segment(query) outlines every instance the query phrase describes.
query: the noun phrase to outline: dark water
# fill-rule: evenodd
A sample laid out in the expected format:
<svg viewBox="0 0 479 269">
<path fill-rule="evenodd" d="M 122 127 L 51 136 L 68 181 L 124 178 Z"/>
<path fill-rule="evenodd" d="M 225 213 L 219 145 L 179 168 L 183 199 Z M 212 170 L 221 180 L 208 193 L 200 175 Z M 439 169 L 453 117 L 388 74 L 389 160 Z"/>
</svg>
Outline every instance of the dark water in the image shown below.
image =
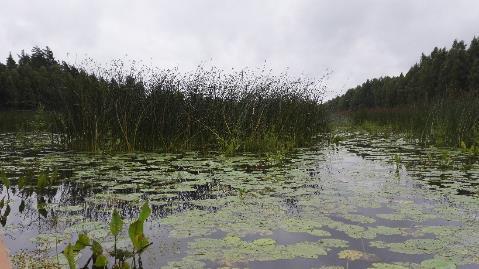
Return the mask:
<svg viewBox="0 0 479 269">
<path fill-rule="evenodd" d="M 143 202 L 148 200 L 153 210 L 144 230 L 152 245 L 142 254 L 143 268 L 338 268 L 429 268 L 479 268 L 479 166 L 476 156 L 456 150 L 425 148 L 400 138 L 344 133 L 342 142 L 337 145 L 320 144 L 309 149 L 300 149 L 280 160 L 254 155 L 226 157 L 213 153 L 206 156 L 193 152 L 178 154 L 139 153 L 135 154 L 92 154 L 68 152 L 49 144 L 51 136 L 39 134 L 23 137 L 13 134 L 0 134 L 0 164 L 11 185 L 7 190 L 3 183 L 1 197 L 5 197 L 1 213 L 6 223 L 2 229 L 7 244 L 16 260 L 66 262 L 61 253 L 67 243 L 75 241 L 79 233 L 85 233 L 101 242 L 106 251 L 111 250 L 113 240 L 108 228 L 113 208 L 117 208 L 126 220 L 135 219 Z M 121 248 L 131 249 L 126 227 L 118 243 Z M 85 250 L 78 259 L 83 266 L 90 254 Z M 7 203 L 11 211 L 6 216 Z"/>
</svg>

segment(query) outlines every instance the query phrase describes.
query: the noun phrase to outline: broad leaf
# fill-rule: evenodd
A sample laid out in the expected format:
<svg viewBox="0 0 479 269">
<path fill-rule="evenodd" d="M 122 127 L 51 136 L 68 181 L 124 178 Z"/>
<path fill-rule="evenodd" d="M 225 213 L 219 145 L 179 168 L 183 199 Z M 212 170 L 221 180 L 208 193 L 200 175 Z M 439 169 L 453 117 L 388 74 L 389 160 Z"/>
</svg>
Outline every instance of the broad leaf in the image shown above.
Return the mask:
<svg viewBox="0 0 479 269">
<path fill-rule="evenodd" d="M 96 260 L 94 265 L 96 266 L 94 267 L 105 268 L 107 266 L 108 262 L 107 258 L 103 255 L 100 255 L 96 257 Z"/>
<path fill-rule="evenodd" d="M 142 206 L 140 212 L 139 217 L 138 219 L 144 222 L 149 217 L 151 213 L 151 209 L 148 204 L 148 201 L 146 201 Z"/>
<path fill-rule="evenodd" d="M 76 251 L 80 251 L 84 249 L 86 246 L 90 245 L 90 238 L 85 234 L 80 234 L 79 237 L 74 246 L 74 250 Z"/>
<path fill-rule="evenodd" d="M 68 262 L 69 266 L 70 269 L 76 269 L 75 253 L 72 245 L 70 244 L 69 243 L 65 249 L 64 249 L 63 253 L 66 258 Z"/>
<path fill-rule="evenodd" d="M 112 214 L 112 218 L 110 224 L 110 230 L 114 237 L 115 236 L 116 238 L 121 231 L 123 227 L 123 221 L 121 217 L 116 209 L 115 208 Z"/>
<path fill-rule="evenodd" d="M 135 250 L 139 250 L 141 247 L 140 240 L 140 236 L 144 235 L 143 234 L 143 221 L 142 221 L 139 219 L 130 224 L 128 232 L 129 234 L 130 239 L 133 245 Z"/>
<path fill-rule="evenodd" d="M 2 171 L 1 173 L 0 171 L 0 176 L 2 183 L 5 187 L 7 190 L 10 186 L 10 181 L 7 177 L 5 173 Z"/>
<path fill-rule="evenodd" d="M 103 249 L 101 245 L 101 244 L 94 240 L 92 240 L 92 249 L 93 253 L 95 256 L 99 256 L 103 254 Z"/>
</svg>

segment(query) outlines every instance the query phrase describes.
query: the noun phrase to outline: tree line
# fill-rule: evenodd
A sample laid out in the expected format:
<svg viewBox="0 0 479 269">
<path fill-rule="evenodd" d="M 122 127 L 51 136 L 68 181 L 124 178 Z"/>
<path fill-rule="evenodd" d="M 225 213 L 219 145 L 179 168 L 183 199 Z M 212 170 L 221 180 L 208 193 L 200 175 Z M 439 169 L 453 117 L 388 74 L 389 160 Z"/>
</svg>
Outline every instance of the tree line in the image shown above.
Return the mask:
<svg viewBox="0 0 479 269">
<path fill-rule="evenodd" d="M 427 143 L 433 143 L 439 145 L 458 146 L 469 148 L 479 149 L 479 39 L 474 37 L 468 47 L 463 41 L 454 41 L 450 49 L 436 47 L 429 55 L 422 54 L 419 62 L 410 68 L 408 73 L 393 77 L 385 77 L 369 80 L 339 96 L 327 103 L 327 108 L 349 117 L 354 125 L 365 126 L 371 126 L 371 123 L 393 128 L 394 130 L 409 133 Z"/>
<path fill-rule="evenodd" d="M 422 54 L 420 61 L 410 68 L 408 72 L 404 75 L 402 73 L 398 76 L 390 77 L 389 76 L 367 80 L 365 83 L 347 91 L 344 95 L 337 97 L 329 102 L 330 106 L 337 110 L 355 110 L 367 108 L 391 108 L 403 105 L 414 104 L 431 103 L 445 99 L 468 95 L 477 95 L 479 92 L 479 39 L 475 37 L 468 46 L 462 41 L 454 41 L 450 49 L 436 47 L 429 55 Z"/>
</svg>

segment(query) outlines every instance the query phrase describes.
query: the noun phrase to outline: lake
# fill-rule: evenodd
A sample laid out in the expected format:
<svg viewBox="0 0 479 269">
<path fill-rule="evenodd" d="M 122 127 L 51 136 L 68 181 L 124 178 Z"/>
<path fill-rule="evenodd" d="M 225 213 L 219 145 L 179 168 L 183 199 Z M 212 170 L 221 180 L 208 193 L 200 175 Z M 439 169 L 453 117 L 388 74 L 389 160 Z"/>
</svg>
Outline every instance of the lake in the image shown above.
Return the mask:
<svg viewBox="0 0 479 269">
<path fill-rule="evenodd" d="M 141 253 L 142 268 L 369 268 L 384 269 L 417 268 L 479 268 L 479 166 L 478 157 L 464 151 L 422 146 L 402 137 L 343 132 L 336 144 L 318 143 L 315 147 L 298 149 L 284 157 L 247 154 L 227 158 L 217 153 L 203 154 L 192 152 L 177 154 L 143 153 L 121 154 L 92 154 L 67 151 L 49 143 L 54 138 L 47 134 L 0 134 L 0 165 L 10 183 L 2 186 L 2 230 L 5 242 L 18 263 L 52 260 L 67 266 L 62 252 L 67 243 L 76 241 L 79 233 L 84 232 L 101 243 L 106 251 L 113 248 L 113 238 L 109 231 L 112 208 L 117 208 L 127 224 L 138 215 L 141 204 L 148 200 L 153 212 L 145 224 L 145 233 L 152 244 Z M 117 242 L 118 248 L 131 249 L 131 244 L 125 228 Z M 91 255 L 85 250 L 77 257 L 82 266 Z"/>
</svg>

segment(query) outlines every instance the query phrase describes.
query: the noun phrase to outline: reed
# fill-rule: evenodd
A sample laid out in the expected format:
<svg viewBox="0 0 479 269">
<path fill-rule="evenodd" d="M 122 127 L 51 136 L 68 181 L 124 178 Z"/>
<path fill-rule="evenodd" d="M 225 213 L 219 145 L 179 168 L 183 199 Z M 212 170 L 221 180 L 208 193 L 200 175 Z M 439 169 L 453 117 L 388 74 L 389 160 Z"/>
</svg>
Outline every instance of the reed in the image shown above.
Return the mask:
<svg viewBox="0 0 479 269">
<path fill-rule="evenodd" d="M 383 129 L 387 128 L 391 131 L 398 131 L 407 133 L 425 143 L 433 144 L 441 146 L 449 146 L 467 148 L 474 148 L 479 146 L 479 97 L 474 95 L 467 95 L 461 97 L 437 100 L 437 101 L 425 104 L 418 104 L 393 108 L 387 108 L 365 109 L 347 113 L 351 117 L 353 125 L 366 127 L 372 123 Z"/>
<path fill-rule="evenodd" d="M 64 135 L 64 141 L 72 148 L 91 151 L 108 150 L 116 151 L 159 150 L 171 151 L 189 149 L 220 150 L 230 154 L 240 151 L 273 151 L 307 144 L 315 134 L 327 130 L 327 118 L 321 102 L 324 89 L 320 82 L 306 79 L 292 79 L 285 74 L 276 76 L 265 70 L 257 72 L 245 70 L 228 73 L 216 68 L 206 69 L 202 67 L 191 73 L 180 73 L 176 70 L 131 69 L 125 73 L 123 68 L 113 67 L 90 76 L 85 70 L 73 72 L 57 92 L 60 102 L 54 113 L 57 130 Z"/>
</svg>

